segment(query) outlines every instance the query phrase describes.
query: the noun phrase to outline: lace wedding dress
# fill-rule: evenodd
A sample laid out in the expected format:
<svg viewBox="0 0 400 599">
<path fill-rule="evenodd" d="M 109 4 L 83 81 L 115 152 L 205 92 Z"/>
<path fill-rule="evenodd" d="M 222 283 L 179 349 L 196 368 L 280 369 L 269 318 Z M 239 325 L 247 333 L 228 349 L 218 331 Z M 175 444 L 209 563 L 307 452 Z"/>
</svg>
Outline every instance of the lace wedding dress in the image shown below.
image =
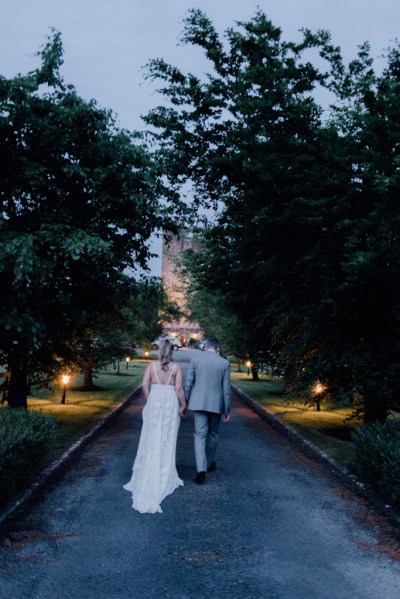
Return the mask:
<svg viewBox="0 0 400 599">
<path fill-rule="evenodd" d="M 172 369 L 166 384 L 160 384 L 154 362 L 153 364 L 157 384 L 152 384 L 148 398 L 142 414 L 143 422 L 140 439 L 131 479 L 123 488 L 132 493 L 132 507 L 141 513 L 162 513 L 160 503 L 179 486 L 183 486 L 183 482 L 178 476 L 176 468 L 176 446 L 180 420 L 178 411 L 179 407 L 179 401 L 174 386 L 169 384 L 175 369 L 175 364 Z"/>
</svg>

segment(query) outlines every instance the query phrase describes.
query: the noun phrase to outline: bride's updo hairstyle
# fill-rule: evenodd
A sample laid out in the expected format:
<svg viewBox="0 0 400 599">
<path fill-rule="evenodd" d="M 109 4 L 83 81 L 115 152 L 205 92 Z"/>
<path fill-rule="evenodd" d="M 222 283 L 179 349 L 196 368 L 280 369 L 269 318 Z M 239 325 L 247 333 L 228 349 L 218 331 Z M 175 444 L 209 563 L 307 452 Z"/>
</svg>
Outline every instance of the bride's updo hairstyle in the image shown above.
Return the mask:
<svg viewBox="0 0 400 599">
<path fill-rule="evenodd" d="M 168 364 L 171 362 L 172 358 L 173 351 L 173 347 L 171 343 L 168 339 L 166 339 L 161 343 L 160 348 L 160 361 L 162 370 L 167 371 L 168 369 Z"/>
</svg>

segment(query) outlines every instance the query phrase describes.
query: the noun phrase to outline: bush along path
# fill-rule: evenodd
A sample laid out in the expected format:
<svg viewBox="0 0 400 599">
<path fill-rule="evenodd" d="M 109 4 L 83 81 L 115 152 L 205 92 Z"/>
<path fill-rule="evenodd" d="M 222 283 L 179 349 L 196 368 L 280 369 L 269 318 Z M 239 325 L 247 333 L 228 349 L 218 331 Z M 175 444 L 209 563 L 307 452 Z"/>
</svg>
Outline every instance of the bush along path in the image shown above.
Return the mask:
<svg viewBox="0 0 400 599">
<path fill-rule="evenodd" d="M 219 597 L 217 599 L 258 597 L 324 599 L 335 597 L 342 599 L 397 599 L 400 582 L 400 549 L 386 522 L 369 504 L 346 488 L 323 467 L 312 461 L 234 397 L 231 422 L 222 424 L 216 471 L 207 475 L 205 485 L 194 484 L 193 422 L 190 415 L 182 420 L 178 440 L 177 469 L 185 484 L 162 502 L 163 514 L 141 515 L 131 509 L 131 496 L 122 487 L 129 479 L 141 429 L 143 397 L 132 403 L 90 443 L 61 479 L 26 514 L 10 520 L 3 530 L 3 543 L 0 547 L 0 587 L 4 596 L 38 599 L 54 596 L 65 599 L 75 596 L 100 599 L 133 597 L 175 599 Z"/>
<path fill-rule="evenodd" d="M 355 446 L 357 470 L 363 480 L 391 501 L 400 509 L 400 420 L 389 420 L 384 423 L 373 423 L 355 428 L 353 436 Z"/>
<path fill-rule="evenodd" d="M 26 482 L 34 478 L 43 462 L 43 457 L 49 450 L 50 445 L 54 440 L 54 433 L 57 426 L 57 420 L 51 415 L 22 410 L 0 409 L 0 506 L 17 493 Z"/>
</svg>

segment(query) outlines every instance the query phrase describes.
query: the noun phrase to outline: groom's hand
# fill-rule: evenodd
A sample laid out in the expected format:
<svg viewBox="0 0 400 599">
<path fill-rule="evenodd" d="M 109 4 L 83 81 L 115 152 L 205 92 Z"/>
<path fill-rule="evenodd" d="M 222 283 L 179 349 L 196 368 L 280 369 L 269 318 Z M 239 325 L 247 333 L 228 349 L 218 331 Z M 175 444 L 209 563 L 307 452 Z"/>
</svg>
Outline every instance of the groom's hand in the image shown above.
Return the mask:
<svg viewBox="0 0 400 599">
<path fill-rule="evenodd" d="M 224 422 L 228 422 L 230 419 L 230 415 L 228 414 L 224 414 L 223 416 L 223 420 Z"/>
</svg>

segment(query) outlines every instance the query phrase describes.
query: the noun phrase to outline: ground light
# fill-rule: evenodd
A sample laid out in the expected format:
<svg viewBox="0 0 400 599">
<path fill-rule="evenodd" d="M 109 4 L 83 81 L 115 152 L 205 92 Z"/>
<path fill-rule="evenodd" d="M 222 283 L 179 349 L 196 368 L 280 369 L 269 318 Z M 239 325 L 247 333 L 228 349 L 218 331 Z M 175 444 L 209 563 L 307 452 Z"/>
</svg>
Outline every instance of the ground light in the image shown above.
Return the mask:
<svg viewBox="0 0 400 599">
<path fill-rule="evenodd" d="M 323 395 L 326 390 L 326 388 L 323 384 L 318 381 L 317 381 L 312 388 L 312 392 L 315 398 L 316 404 L 316 408 L 318 412 L 321 411 L 320 405 Z"/>
<path fill-rule="evenodd" d="M 247 374 L 250 375 L 250 373 L 251 361 L 247 360 L 249 361 L 246 361 L 247 370 Z"/>
<path fill-rule="evenodd" d="M 70 380 L 70 375 L 66 374 L 62 375 L 61 379 L 63 387 L 63 391 L 61 400 L 60 404 L 65 404 L 66 402 L 66 398 L 67 386 Z"/>
<path fill-rule="evenodd" d="M 126 362 L 126 369 L 128 369 L 129 365 L 130 357 L 127 357 L 125 358 Z"/>
<path fill-rule="evenodd" d="M 314 387 L 313 388 L 314 393 L 317 394 L 317 395 L 322 393 L 325 389 L 325 387 L 320 383 L 316 383 Z"/>
</svg>

